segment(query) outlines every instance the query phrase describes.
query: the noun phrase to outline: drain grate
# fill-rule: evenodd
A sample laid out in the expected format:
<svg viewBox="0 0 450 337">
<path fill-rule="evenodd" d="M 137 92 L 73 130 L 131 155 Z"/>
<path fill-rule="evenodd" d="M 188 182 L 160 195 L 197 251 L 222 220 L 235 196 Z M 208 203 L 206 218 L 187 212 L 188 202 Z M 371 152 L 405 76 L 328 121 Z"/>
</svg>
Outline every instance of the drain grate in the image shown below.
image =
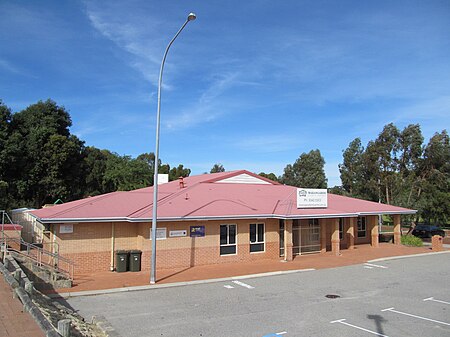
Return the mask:
<svg viewBox="0 0 450 337">
<path fill-rule="evenodd" d="M 328 294 L 324 296 L 327 298 L 334 299 L 342 297 L 340 295 L 332 294 Z"/>
</svg>

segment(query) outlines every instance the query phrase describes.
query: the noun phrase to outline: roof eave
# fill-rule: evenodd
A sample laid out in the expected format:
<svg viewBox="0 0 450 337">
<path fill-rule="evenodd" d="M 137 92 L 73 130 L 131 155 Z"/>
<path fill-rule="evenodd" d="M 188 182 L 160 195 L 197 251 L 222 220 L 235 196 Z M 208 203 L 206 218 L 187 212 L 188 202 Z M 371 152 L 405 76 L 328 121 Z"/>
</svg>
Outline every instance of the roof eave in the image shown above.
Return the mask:
<svg viewBox="0 0 450 337">
<path fill-rule="evenodd" d="M 417 213 L 417 210 L 406 210 L 402 211 L 382 211 L 360 212 L 340 213 L 318 214 L 289 215 L 277 214 L 262 214 L 240 215 L 201 216 L 183 217 L 159 217 L 158 222 L 181 221 L 199 221 L 226 220 L 257 219 L 283 219 L 287 220 L 294 219 L 329 218 L 344 217 L 351 217 L 375 215 L 412 215 Z M 112 222 L 151 222 L 152 218 L 111 217 L 100 217 L 96 218 L 37 218 L 38 221 L 45 224 L 64 223 L 90 223 L 95 222 L 99 223 Z"/>
</svg>

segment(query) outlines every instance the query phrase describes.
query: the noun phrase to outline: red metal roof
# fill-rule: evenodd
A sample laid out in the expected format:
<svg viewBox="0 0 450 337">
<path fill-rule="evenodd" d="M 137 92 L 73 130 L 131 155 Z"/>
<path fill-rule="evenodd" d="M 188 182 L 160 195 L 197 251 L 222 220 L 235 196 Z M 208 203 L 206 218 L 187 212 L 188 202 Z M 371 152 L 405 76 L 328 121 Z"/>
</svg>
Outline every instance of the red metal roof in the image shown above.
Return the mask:
<svg viewBox="0 0 450 337">
<path fill-rule="evenodd" d="M 16 224 L 0 224 L 0 231 L 3 230 L 8 231 L 12 230 L 14 231 L 18 231 L 22 230 L 23 226 Z"/>
<path fill-rule="evenodd" d="M 261 218 L 301 218 L 343 216 L 352 216 L 374 214 L 413 214 L 414 210 L 336 195 L 328 193 L 328 207 L 315 209 L 298 209 L 296 202 L 296 187 L 280 184 L 244 170 L 201 175 L 183 178 L 184 187 L 181 187 L 179 181 L 173 181 L 159 186 L 158 193 L 158 221 L 190 219 L 194 220 L 211 219 Z M 85 222 L 108 221 L 150 221 L 152 216 L 153 186 L 128 192 L 116 192 L 88 198 L 30 212 L 42 222 Z M 245 184 L 239 181 L 240 177 L 245 178 Z"/>
</svg>

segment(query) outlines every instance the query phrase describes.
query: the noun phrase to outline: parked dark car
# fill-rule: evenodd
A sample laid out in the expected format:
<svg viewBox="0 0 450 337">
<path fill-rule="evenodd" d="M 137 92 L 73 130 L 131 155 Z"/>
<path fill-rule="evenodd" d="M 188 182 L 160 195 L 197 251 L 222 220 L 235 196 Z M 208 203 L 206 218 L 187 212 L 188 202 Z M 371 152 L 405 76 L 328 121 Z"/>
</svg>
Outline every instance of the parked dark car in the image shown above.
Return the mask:
<svg viewBox="0 0 450 337">
<path fill-rule="evenodd" d="M 422 238 L 430 238 L 435 235 L 440 235 L 441 237 L 445 237 L 445 233 L 442 229 L 437 226 L 423 225 L 417 225 L 413 231 L 412 230 L 412 235 Z"/>
</svg>

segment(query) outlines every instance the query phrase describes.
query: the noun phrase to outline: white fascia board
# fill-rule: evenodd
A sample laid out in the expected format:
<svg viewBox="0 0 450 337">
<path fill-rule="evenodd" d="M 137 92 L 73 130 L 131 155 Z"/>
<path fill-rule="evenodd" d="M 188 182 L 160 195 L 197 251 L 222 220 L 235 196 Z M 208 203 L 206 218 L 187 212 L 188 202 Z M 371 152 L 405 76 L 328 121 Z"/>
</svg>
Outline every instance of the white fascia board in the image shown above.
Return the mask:
<svg viewBox="0 0 450 337">
<path fill-rule="evenodd" d="M 40 222 L 45 224 L 64 223 L 84 223 L 103 222 L 125 222 L 129 221 L 128 218 L 120 217 L 116 217 L 118 218 L 35 218 Z"/>
<path fill-rule="evenodd" d="M 359 212 L 358 214 L 362 216 L 367 215 L 412 215 L 417 213 L 417 210 L 410 210 L 408 211 L 404 211 L 400 212 L 396 211 L 392 211 L 374 212 Z"/>
<path fill-rule="evenodd" d="M 404 211 L 400 212 L 394 211 L 370 212 L 339 213 L 331 214 L 312 214 L 296 215 L 268 214 L 242 215 L 214 216 L 194 217 L 158 217 L 158 222 L 189 221 L 225 220 L 253 219 L 257 218 L 272 219 L 301 219 L 324 218 L 346 218 L 371 215 L 391 215 L 402 214 L 407 215 L 416 214 L 418 210 L 411 210 L 409 211 Z M 140 218 L 118 217 L 104 217 L 102 218 L 36 218 L 39 222 L 47 224 L 58 223 L 88 223 L 97 222 L 101 223 L 106 222 L 151 222 L 152 218 Z"/>
</svg>

